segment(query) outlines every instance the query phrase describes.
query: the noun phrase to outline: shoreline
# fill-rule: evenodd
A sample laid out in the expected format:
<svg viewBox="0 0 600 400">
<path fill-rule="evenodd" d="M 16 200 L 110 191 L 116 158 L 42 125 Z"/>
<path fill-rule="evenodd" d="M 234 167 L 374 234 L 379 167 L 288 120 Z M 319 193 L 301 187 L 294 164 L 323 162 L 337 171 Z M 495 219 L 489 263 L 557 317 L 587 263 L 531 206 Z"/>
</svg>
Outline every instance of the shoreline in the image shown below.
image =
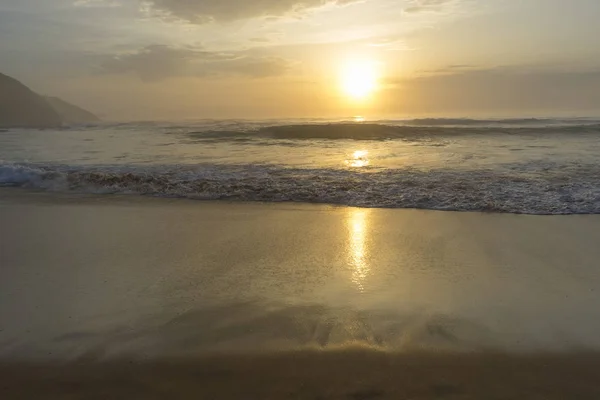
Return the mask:
<svg viewBox="0 0 600 400">
<path fill-rule="evenodd" d="M 27 188 L 12 186 L 0 186 L 0 202 L 6 202 L 23 201 L 29 203 L 54 203 L 67 202 L 73 204 L 91 202 L 99 203 L 132 204 L 151 204 L 155 202 L 166 204 L 175 204 L 180 201 L 182 204 L 237 205 L 276 207 L 294 209 L 298 208 L 307 209 L 313 208 L 314 210 L 355 209 L 394 211 L 471 214 L 520 216 L 529 217 L 583 217 L 590 216 L 600 218 L 600 213 L 590 212 L 578 212 L 554 214 L 550 213 L 535 213 L 489 210 L 464 210 L 425 208 L 370 206 L 358 206 L 339 203 L 295 201 L 268 201 L 237 199 L 205 199 L 180 196 L 158 195 L 134 193 L 89 193 L 73 191 L 52 191 L 36 188 Z"/>
</svg>

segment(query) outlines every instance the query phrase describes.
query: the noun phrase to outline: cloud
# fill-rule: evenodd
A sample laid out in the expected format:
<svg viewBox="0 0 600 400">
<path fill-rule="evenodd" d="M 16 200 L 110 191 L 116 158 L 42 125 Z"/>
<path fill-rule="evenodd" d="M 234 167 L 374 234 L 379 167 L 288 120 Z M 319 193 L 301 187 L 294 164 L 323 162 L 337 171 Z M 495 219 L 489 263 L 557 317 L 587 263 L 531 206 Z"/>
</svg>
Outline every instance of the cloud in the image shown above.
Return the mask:
<svg viewBox="0 0 600 400">
<path fill-rule="evenodd" d="M 410 50 L 410 48 L 407 44 L 404 38 L 400 37 L 378 37 L 360 41 L 366 43 L 367 46 L 372 47 L 379 48 L 387 50 Z"/>
<path fill-rule="evenodd" d="M 271 41 L 269 38 L 265 37 L 253 37 L 249 39 L 250 42 L 259 43 L 267 43 Z"/>
<path fill-rule="evenodd" d="M 359 0 L 243 0 L 145 0 L 144 3 L 147 9 L 169 16 L 196 23 L 205 23 L 213 20 L 220 21 L 229 21 L 256 17 L 281 16 L 293 12 L 302 11 L 330 4 L 346 4 Z"/>
<path fill-rule="evenodd" d="M 399 101 L 406 98 L 406 93 L 411 93 L 410 102 L 404 105 L 407 112 L 428 109 L 435 113 L 483 111 L 512 113 L 519 114 L 524 110 L 545 112 L 549 110 L 578 112 L 584 114 L 591 109 L 600 108 L 600 68 L 591 68 L 586 70 L 552 69 L 528 66 L 501 66 L 490 68 L 477 68 L 473 66 L 460 66 L 453 68 L 443 68 L 443 73 L 422 75 L 421 77 L 390 80 L 387 86 L 391 95 Z"/>
<path fill-rule="evenodd" d="M 78 7 L 101 8 L 105 8 L 120 7 L 123 5 L 119 1 L 115 0 L 75 0 L 73 3 L 74 6 Z"/>
<path fill-rule="evenodd" d="M 204 76 L 237 75 L 255 78 L 263 78 L 285 74 L 292 64 L 290 61 L 279 57 L 254 57 L 239 53 L 224 53 L 205 51 L 192 48 L 180 48 L 163 45 L 151 45 L 137 51 L 113 57 L 100 66 L 100 72 L 106 74 L 113 74 L 136 73 L 144 82 L 159 81 L 172 77 L 194 76 L 199 77 Z"/>
<path fill-rule="evenodd" d="M 464 71 L 477 69 L 477 66 L 469 64 L 453 64 L 440 68 L 422 71 L 427 74 L 453 74 Z"/>
<path fill-rule="evenodd" d="M 415 13 L 436 11 L 447 4 L 453 2 L 453 0 L 413 0 L 409 6 L 404 9 L 404 13 Z"/>
</svg>

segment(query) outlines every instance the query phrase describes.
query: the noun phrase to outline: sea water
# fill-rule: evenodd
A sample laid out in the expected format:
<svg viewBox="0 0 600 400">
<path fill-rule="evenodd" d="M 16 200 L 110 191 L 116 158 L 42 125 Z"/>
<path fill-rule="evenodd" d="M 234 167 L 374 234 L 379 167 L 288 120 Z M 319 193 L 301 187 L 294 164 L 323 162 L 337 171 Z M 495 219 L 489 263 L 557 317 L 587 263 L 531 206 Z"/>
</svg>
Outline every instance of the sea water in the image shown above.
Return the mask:
<svg viewBox="0 0 600 400">
<path fill-rule="evenodd" d="M 457 119 L 422 119 L 377 121 L 275 120 L 267 121 L 211 120 L 171 123 L 107 123 L 50 130 L 0 130 L 0 185 L 88 193 L 121 193 L 212 200 L 327 203 L 353 206 L 547 214 L 600 213 L 600 119 L 509 119 L 487 120 Z"/>
</svg>

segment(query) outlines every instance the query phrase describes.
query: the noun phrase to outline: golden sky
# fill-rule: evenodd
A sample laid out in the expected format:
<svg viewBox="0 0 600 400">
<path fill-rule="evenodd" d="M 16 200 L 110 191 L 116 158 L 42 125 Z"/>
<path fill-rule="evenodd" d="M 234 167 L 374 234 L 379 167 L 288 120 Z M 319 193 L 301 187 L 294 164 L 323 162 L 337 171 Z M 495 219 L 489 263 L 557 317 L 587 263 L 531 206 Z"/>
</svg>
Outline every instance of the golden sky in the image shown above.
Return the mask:
<svg viewBox="0 0 600 400">
<path fill-rule="evenodd" d="M 586 0 L 258 0 L 2 0 L 0 12 L 0 71 L 16 77 L 37 91 L 58 96 L 81 105 L 109 119 L 281 118 L 286 117 L 341 117 L 358 114 L 376 118 L 433 116 L 598 115 L 600 111 L 600 53 L 598 49 L 600 1 Z"/>
</svg>

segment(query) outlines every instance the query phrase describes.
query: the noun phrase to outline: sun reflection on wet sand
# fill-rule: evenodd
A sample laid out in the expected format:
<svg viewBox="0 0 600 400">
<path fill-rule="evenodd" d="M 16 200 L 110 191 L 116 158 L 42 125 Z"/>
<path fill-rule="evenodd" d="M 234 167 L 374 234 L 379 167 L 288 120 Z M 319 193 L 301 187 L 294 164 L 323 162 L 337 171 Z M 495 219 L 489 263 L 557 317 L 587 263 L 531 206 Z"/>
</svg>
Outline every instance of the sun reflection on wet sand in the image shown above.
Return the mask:
<svg viewBox="0 0 600 400">
<path fill-rule="evenodd" d="M 349 251 L 348 257 L 352 270 L 352 280 L 358 287 L 362 293 L 364 290 L 364 282 L 370 272 L 370 267 L 368 261 L 367 235 L 368 221 L 370 209 L 360 209 L 354 208 L 348 210 L 347 224 L 349 235 L 349 241 L 348 245 Z"/>
</svg>

